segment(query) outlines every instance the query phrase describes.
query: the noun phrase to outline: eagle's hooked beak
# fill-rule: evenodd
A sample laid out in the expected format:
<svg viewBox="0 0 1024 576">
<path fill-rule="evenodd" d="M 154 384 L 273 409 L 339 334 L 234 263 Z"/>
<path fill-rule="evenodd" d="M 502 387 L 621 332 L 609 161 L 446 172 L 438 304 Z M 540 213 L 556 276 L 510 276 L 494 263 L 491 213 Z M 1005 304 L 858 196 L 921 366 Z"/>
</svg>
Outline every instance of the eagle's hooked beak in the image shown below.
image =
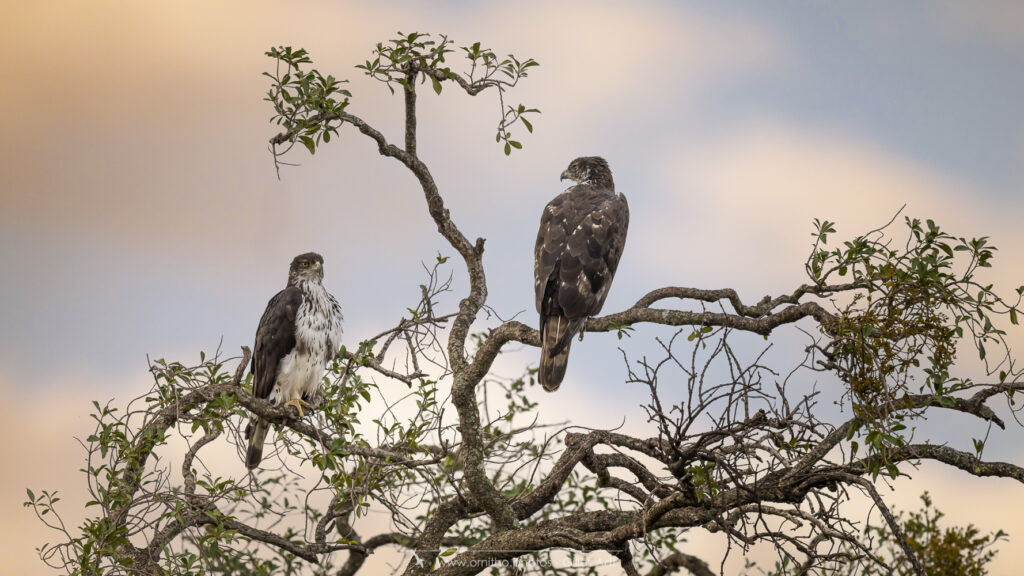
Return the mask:
<svg viewBox="0 0 1024 576">
<path fill-rule="evenodd" d="M 564 171 L 563 171 L 560 176 L 560 180 L 571 179 L 571 178 L 568 173 L 568 170 Z"/>
</svg>

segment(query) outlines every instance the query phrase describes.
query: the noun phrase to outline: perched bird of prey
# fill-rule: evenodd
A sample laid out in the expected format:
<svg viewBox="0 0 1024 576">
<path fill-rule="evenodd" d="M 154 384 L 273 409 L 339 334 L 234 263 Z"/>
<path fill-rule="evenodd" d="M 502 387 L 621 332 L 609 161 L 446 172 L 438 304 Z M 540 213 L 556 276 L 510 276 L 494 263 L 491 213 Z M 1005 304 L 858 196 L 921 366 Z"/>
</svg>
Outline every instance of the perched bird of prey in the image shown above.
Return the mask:
<svg viewBox="0 0 1024 576">
<path fill-rule="evenodd" d="M 323 286 L 323 258 L 318 254 L 310 252 L 295 257 L 290 265 L 287 286 L 270 300 L 258 326 L 252 361 L 253 395 L 268 400 L 275 405 L 292 405 L 303 415 L 303 406 L 312 408 L 310 401 L 320 398 L 323 373 L 341 346 L 343 316 L 339 303 Z M 254 415 L 246 429 L 248 444 L 246 464 L 251 470 L 260 464 L 266 435 L 270 426 L 269 422 Z"/>
<path fill-rule="evenodd" d="M 624 247 L 629 219 L 628 206 L 624 196 L 615 192 L 613 178 L 607 162 L 601 157 L 581 157 L 572 161 L 560 178 L 573 180 L 576 184 L 552 200 L 542 214 L 535 250 L 535 282 L 536 304 L 539 313 L 542 348 L 538 379 L 547 392 L 557 390 L 564 376 L 572 337 L 581 332 L 587 318 L 599 313 L 606 298 Z"/>
</svg>

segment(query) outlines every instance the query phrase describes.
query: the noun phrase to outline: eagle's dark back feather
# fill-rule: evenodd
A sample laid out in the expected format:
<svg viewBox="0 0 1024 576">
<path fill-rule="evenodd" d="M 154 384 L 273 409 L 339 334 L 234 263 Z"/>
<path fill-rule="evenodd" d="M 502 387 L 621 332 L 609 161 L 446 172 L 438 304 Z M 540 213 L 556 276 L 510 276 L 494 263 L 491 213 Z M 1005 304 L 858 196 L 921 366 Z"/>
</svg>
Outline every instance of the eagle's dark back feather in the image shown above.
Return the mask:
<svg viewBox="0 0 1024 576">
<path fill-rule="evenodd" d="M 302 302 L 302 291 L 296 286 L 289 286 L 275 295 L 270 301 L 258 325 L 251 368 L 254 375 L 253 395 L 263 399 L 268 398 L 274 386 L 278 370 L 278 363 L 296 346 L 296 317 L 298 309 Z"/>
<path fill-rule="evenodd" d="M 302 290 L 296 286 L 292 285 L 279 292 L 269 301 L 258 325 L 251 367 L 253 375 L 253 396 L 263 399 L 268 399 L 274 389 L 281 360 L 292 351 L 296 344 L 296 318 L 298 309 L 302 302 Z M 245 430 L 248 443 L 246 466 L 251 469 L 256 467 L 261 461 L 266 435 L 269 429 L 269 423 L 258 419 L 252 419 Z"/>
<path fill-rule="evenodd" d="M 629 218 L 628 205 L 624 196 L 616 193 L 608 165 L 601 159 L 581 158 L 572 163 L 570 170 L 582 160 L 594 160 L 600 163 L 590 165 L 587 179 L 554 198 L 546 207 L 542 216 L 535 249 L 535 283 L 536 303 L 540 318 L 542 349 L 539 378 L 545 389 L 551 391 L 557 389 L 563 378 L 572 337 L 579 332 L 587 318 L 599 313 L 605 300 L 624 248 Z"/>
</svg>

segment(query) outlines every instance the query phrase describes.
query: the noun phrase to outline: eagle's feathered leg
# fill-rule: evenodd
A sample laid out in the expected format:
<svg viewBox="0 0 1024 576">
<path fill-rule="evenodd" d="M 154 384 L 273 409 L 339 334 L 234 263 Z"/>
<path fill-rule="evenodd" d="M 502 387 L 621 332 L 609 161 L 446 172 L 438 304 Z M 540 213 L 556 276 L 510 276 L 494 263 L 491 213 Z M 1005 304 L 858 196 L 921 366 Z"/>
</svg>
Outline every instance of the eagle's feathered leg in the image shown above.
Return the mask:
<svg viewBox="0 0 1024 576">
<path fill-rule="evenodd" d="M 570 320 L 560 315 L 555 315 L 542 318 L 542 346 L 538 377 L 543 388 L 547 391 L 552 392 L 558 389 L 565 375 L 572 338 L 582 327 L 583 320 Z"/>
<path fill-rule="evenodd" d="M 248 446 L 246 460 L 246 464 L 247 468 L 252 469 L 256 468 L 262 460 L 263 450 L 266 436 L 270 426 L 269 422 L 254 418 L 248 422 L 245 434 L 248 441 Z"/>
</svg>

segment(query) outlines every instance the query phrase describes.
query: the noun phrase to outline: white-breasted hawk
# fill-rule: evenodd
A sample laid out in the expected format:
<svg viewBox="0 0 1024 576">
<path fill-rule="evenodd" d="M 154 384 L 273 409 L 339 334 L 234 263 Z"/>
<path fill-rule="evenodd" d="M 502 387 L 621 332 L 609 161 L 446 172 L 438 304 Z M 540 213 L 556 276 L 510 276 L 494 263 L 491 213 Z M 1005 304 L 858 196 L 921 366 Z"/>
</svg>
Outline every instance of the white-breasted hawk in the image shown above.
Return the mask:
<svg viewBox="0 0 1024 576">
<path fill-rule="evenodd" d="M 599 313 L 606 298 L 625 245 L 629 216 L 626 198 L 616 192 L 608 163 L 601 157 L 581 157 L 572 161 L 560 178 L 573 180 L 576 184 L 549 202 L 542 215 L 535 248 L 535 284 L 536 304 L 540 317 L 540 329 L 542 348 L 539 370 L 539 381 L 547 392 L 557 390 L 564 376 L 572 338 L 581 331 L 587 318 Z"/>
<path fill-rule="evenodd" d="M 292 405 L 303 416 L 302 406 L 312 407 L 311 402 L 322 400 L 321 384 L 324 372 L 341 346 L 343 316 L 338 302 L 323 286 L 323 258 L 318 254 L 310 252 L 295 257 L 290 265 L 287 286 L 270 300 L 258 326 L 251 368 L 253 375 L 253 396 L 271 401 L 274 405 Z M 246 428 L 248 443 L 246 466 L 251 470 L 261 462 L 265 438 L 271 423 L 254 415 Z"/>
</svg>

